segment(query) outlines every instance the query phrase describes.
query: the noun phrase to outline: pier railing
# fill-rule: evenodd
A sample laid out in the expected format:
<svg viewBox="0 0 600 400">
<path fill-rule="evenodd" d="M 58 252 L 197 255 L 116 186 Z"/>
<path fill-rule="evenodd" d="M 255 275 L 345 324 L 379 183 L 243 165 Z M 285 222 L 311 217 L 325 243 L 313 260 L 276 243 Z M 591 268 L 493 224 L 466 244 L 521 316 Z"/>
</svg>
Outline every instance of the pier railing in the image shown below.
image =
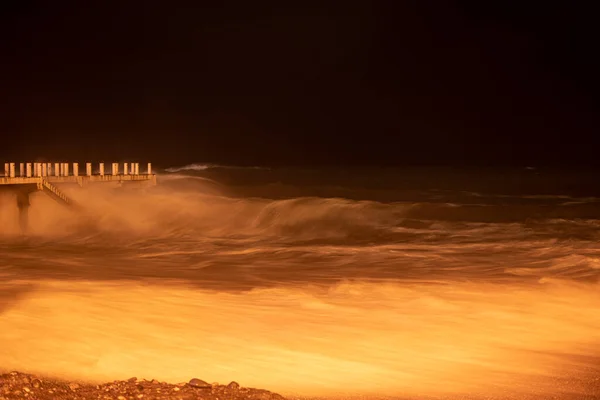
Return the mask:
<svg viewBox="0 0 600 400">
<path fill-rule="evenodd" d="M 103 176 L 107 175 L 116 176 L 127 176 L 152 175 L 152 167 L 151 163 L 147 163 L 147 169 L 145 174 L 140 174 L 139 163 L 112 163 L 110 173 L 105 173 L 105 163 L 98 163 L 98 168 L 94 173 L 92 170 L 92 163 L 85 163 L 85 173 L 80 176 L 79 163 L 66 163 L 62 162 L 54 163 L 45 162 L 23 163 L 18 163 L 18 171 L 17 168 L 17 163 L 4 163 L 4 177 L 11 178 L 21 177 L 22 178 L 42 177 L 57 178 L 61 177 L 96 176 Z"/>
</svg>

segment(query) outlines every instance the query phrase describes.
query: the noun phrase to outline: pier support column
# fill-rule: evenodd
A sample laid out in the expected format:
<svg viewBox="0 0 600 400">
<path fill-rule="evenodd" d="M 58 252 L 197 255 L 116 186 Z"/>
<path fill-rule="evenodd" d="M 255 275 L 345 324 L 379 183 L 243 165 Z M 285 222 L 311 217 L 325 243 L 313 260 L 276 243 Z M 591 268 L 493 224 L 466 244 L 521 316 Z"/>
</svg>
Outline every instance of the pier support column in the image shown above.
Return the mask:
<svg viewBox="0 0 600 400">
<path fill-rule="evenodd" d="M 17 191 L 17 205 L 19 212 L 19 223 L 22 233 L 26 233 L 28 229 L 28 214 L 30 203 L 29 192 L 25 191 Z"/>
</svg>

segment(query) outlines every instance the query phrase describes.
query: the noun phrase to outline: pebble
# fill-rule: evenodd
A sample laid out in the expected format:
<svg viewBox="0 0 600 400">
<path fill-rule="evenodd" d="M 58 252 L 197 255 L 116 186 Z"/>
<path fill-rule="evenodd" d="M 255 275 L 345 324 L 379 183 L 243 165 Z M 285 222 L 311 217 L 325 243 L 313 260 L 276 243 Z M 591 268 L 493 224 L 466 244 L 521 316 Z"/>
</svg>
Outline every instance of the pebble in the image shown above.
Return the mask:
<svg viewBox="0 0 600 400">
<path fill-rule="evenodd" d="M 195 378 L 194 378 L 189 381 L 189 386 L 196 388 L 211 388 L 212 386 L 206 382 L 202 380 Z"/>
<path fill-rule="evenodd" d="M 227 387 L 228 389 L 233 390 L 238 390 L 240 386 L 237 382 L 233 381 L 227 385 Z"/>
<path fill-rule="evenodd" d="M 75 390 L 79 389 L 80 387 L 80 385 L 76 383 L 69 383 L 69 385 L 68 385 L 70 389 L 74 391 Z"/>
<path fill-rule="evenodd" d="M 32 387 L 36 389 L 40 388 L 42 383 L 41 382 L 39 379 L 33 379 L 31 382 Z"/>
<path fill-rule="evenodd" d="M 126 400 L 126 397 L 125 397 L 121 395 L 120 395 L 116 398 L 119 400 Z"/>
</svg>

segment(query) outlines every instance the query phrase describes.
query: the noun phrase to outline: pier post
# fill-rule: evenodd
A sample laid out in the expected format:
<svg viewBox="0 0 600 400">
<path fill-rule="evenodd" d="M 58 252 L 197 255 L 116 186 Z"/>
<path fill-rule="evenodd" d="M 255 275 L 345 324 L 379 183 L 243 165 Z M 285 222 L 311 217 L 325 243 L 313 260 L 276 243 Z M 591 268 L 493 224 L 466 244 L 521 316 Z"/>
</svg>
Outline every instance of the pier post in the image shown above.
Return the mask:
<svg viewBox="0 0 600 400">
<path fill-rule="evenodd" d="M 77 163 L 73 163 L 73 175 L 76 177 L 80 176 L 79 175 L 79 164 Z"/>
<path fill-rule="evenodd" d="M 135 163 L 135 175 L 139 175 L 139 163 Z"/>
<path fill-rule="evenodd" d="M 147 166 L 147 173 L 149 176 L 152 172 L 152 167 L 151 163 L 148 163 Z"/>
<path fill-rule="evenodd" d="M 4 166 L 4 176 L 9 176 L 9 163 L 5 163 Z"/>
<path fill-rule="evenodd" d="M 128 175 L 128 163 L 124 163 L 124 170 L 123 174 L 126 175 Z"/>
<path fill-rule="evenodd" d="M 52 163 L 46 163 L 47 165 L 47 176 L 51 176 L 52 174 Z"/>
<path fill-rule="evenodd" d="M 54 166 L 54 172 L 56 177 L 59 177 L 60 175 L 60 165 L 59 163 L 55 163 Z"/>
<path fill-rule="evenodd" d="M 31 163 L 26 163 L 26 177 L 31 177 L 32 175 L 32 167 Z"/>
<path fill-rule="evenodd" d="M 112 165 L 112 175 L 115 176 L 119 174 L 118 172 L 119 168 L 119 164 L 113 162 Z"/>
<path fill-rule="evenodd" d="M 43 177 L 47 177 L 48 173 L 48 168 L 47 170 L 48 165 L 47 163 L 43 163 L 42 166 L 42 175 Z"/>
<path fill-rule="evenodd" d="M 30 204 L 29 193 L 30 192 L 18 190 L 17 195 L 17 206 L 19 210 L 19 223 L 22 233 L 26 232 L 28 228 L 28 212 Z"/>
<path fill-rule="evenodd" d="M 10 163 L 9 168 L 10 177 L 13 178 L 15 177 L 15 163 Z"/>
<path fill-rule="evenodd" d="M 99 166 L 99 174 L 100 176 L 104 176 L 104 163 L 100 163 Z"/>
<path fill-rule="evenodd" d="M 25 165 L 24 163 L 20 163 L 19 169 L 20 175 L 19 173 L 20 177 L 24 177 L 25 175 Z"/>
<path fill-rule="evenodd" d="M 90 163 L 86 163 L 86 174 L 87 176 L 91 176 L 92 174 L 92 164 Z"/>
<path fill-rule="evenodd" d="M 68 163 L 64 163 L 64 176 L 69 176 L 69 165 Z"/>
</svg>

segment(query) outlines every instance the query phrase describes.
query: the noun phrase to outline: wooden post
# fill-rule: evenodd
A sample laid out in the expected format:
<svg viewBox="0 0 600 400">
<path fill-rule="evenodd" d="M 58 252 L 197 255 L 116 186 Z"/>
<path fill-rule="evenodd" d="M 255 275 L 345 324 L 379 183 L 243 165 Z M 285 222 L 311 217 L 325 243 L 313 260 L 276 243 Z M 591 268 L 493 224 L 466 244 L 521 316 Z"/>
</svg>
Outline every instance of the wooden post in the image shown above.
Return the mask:
<svg viewBox="0 0 600 400">
<path fill-rule="evenodd" d="M 25 175 L 25 165 L 24 163 L 20 163 L 20 168 L 19 173 L 20 171 L 20 177 L 24 177 Z"/>
<path fill-rule="evenodd" d="M 5 163 L 4 166 L 4 176 L 8 177 L 9 175 L 9 163 Z"/>
<path fill-rule="evenodd" d="M 128 163 L 124 163 L 124 170 L 123 174 L 126 175 L 128 175 Z"/>
<path fill-rule="evenodd" d="M 29 196 L 29 192 L 20 190 L 17 193 L 17 204 L 19 211 L 19 220 L 20 226 L 22 233 L 26 232 L 28 228 L 28 211 L 30 204 Z M 29 166 L 29 170 L 31 170 L 31 165 L 32 164 L 28 163 Z"/>
<path fill-rule="evenodd" d="M 9 166 L 9 173 L 11 178 L 14 178 L 15 176 L 15 163 L 10 163 Z"/>
<path fill-rule="evenodd" d="M 152 167 L 151 163 L 148 163 L 147 168 L 147 174 L 150 175 L 152 174 Z"/>
<path fill-rule="evenodd" d="M 99 166 L 99 174 L 100 176 L 104 176 L 104 163 L 100 163 Z"/>
<path fill-rule="evenodd" d="M 80 176 L 79 175 L 79 164 L 77 163 L 73 163 L 73 175 L 76 177 Z"/>
<path fill-rule="evenodd" d="M 42 176 L 45 177 L 47 176 L 47 171 L 48 173 L 47 166 L 48 166 L 47 163 L 42 163 L 41 168 L 42 166 Z"/>
<path fill-rule="evenodd" d="M 86 174 L 87 176 L 91 176 L 92 174 L 92 164 L 90 163 L 86 163 Z"/>
<path fill-rule="evenodd" d="M 59 177 L 61 172 L 60 163 L 54 163 L 54 173 L 56 177 Z"/>
<path fill-rule="evenodd" d="M 32 175 L 32 164 L 30 163 L 26 163 L 26 175 L 27 177 L 31 177 Z"/>
</svg>

